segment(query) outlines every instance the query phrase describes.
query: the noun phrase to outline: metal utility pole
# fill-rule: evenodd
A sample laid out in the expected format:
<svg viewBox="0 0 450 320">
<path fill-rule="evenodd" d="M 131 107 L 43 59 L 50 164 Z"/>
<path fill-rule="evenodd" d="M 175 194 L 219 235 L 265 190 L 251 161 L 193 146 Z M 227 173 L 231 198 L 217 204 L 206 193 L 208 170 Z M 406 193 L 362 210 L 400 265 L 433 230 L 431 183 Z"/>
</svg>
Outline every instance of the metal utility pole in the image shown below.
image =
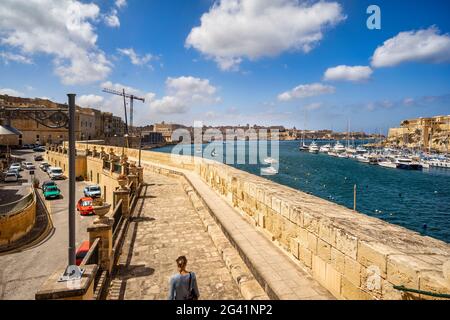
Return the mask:
<svg viewBox="0 0 450 320">
<path fill-rule="evenodd" d="M 134 100 L 138 100 L 143 102 L 144 104 L 145 102 L 145 98 L 138 97 L 134 95 L 130 94 L 127 94 L 123 88 L 122 92 L 113 89 L 105 88 L 102 91 L 106 93 L 122 96 L 124 100 L 124 112 L 125 116 L 126 132 L 124 133 L 128 134 L 129 133 L 128 124 L 128 120 L 126 103 L 126 99 L 129 98 L 130 100 L 130 127 L 133 128 L 134 108 Z"/>
<path fill-rule="evenodd" d="M 76 203 L 75 194 L 75 181 L 76 177 L 75 170 L 76 170 L 75 165 L 76 152 L 75 143 L 75 113 L 76 109 L 75 102 L 75 94 L 68 94 L 69 118 L 69 213 L 68 221 L 69 223 L 69 236 L 68 259 L 68 265 L 72 266 L 76 265 L 75 240 L 75 201 Z"/>
</svg>

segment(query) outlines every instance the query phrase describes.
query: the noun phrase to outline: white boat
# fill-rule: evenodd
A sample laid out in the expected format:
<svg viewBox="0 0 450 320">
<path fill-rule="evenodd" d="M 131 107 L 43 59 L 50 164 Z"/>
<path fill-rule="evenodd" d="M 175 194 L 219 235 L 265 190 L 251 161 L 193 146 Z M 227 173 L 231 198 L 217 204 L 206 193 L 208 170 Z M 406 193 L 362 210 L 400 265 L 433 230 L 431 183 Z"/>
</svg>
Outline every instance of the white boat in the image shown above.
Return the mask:
<svg viewBox="0 0 450 320">
<path fill-rule="evenodd" d="M 352 147 L 348 147 L 345 149 L 346 153 L 351 154 L 356 154 L 357 152 L 358 151 L 354 148 Z"/>
<path fill-rule="evenodd" d="M 358 154 L 363 154 L 367 153 L 367 151 L 364 147 L 360 146 L 357 146 L 356 151 Z"/>
<path fill-rule="evenodd" d="M 327 153 L 330 152 L 331 148 L 331 145 L 330 144 L 326 144 L 322 146 L 321 146 L 319 150 L 319 152 L 323 153 Z"/>
<path fill-rule="evenodd" d="M 368 157 L 369 156 L 359 154 L 359 155 L 356 156 L 355 159 L 360 162 L 365 163 L 370 163 L 370 161 Z"/>
<path fill-rule="evenodd" d="M 274 167 L 270 166 L 271 167 L 261 168 L 261 174 L 264 175 L 274 175 L 278 173 L 278 172 Z"/>
<path fill-rule="evenodd" d="M 299 150 L 302 151 L 309 151 L 309 146 L 307 145 L 303 142 L 299 147 Z"/>
<path fill-rule="evenodd" d="M 337 142 L 334 147 L 333 150 L 334 152 L 339 153 L 345 152 L 345 148 L 344 145 L 339 142 Z"/>
<path fill-rule="evenodd" d="M 335 152 L 333 151 L 331 151 L 329 152 L 328 153 L 329 156 L 337 157 L 339 155 Z"/>
<path fill-rule="evenodd" d="M 423 166 L 418 162 L 408 158 L 397 158 L 396 161 L 397 167 L 398 169 L 413 170 L 422 170 L 423 168 Z"/>
<path fill-rule="evenodd" d="M 337 157 L 338 156 L 340 158 L 349 158 L 349 155 L 346 153 L 338 153 Z"/>
<path fill-rule="evenodd" d="M 312 153 L 317 153 L 319 152 L 319 148 L 317 144 L 314 142 L 313 141 L 309 147 L 309 152 Z"/>
<path fill-rule="evenodd" d="M 427 163 L 430 167 L 441 168 L 446 168 L 450 169 L 450 161 L 443 160 L 437 159 L 430 159 L 432 160 L 428 160 L 424 163 Z"/>
<path fill-rule="evenodd" d="M 215 152 L 215 148 L 211 153 L 212 158 L 213 157 L 216 157 L 217 155 L 216 150 Z"/>
<path fill-rule="evenodd" d="M 396 160 L 392 158 L 385 158 L 378 162 L 378 165 L 383 167 L 390 168 L 397 168 Z"/>
<path fill-rule="evenodd" d="M 270 157 L 266 158 L 263 160 L 264 163 L 269 164 L 273 164 L 279 162 L 275 159 Z"/>
</svg>

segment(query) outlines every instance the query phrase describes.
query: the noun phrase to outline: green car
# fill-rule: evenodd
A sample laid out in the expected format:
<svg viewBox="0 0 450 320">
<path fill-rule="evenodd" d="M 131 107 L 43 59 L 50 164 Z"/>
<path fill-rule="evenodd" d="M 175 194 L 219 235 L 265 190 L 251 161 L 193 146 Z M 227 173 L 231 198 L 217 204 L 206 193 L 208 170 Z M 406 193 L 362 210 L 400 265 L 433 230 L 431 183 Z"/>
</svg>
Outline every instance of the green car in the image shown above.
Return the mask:
<svg viewBox="0 0 450 320">
<path fill-rule="evenodd" d="M 60 197 L 61 193 L 61 192 L 57 186 L 48 186 L 43 193 L 46 200 L 51 199 L 56 199 Z"/>
</svg>

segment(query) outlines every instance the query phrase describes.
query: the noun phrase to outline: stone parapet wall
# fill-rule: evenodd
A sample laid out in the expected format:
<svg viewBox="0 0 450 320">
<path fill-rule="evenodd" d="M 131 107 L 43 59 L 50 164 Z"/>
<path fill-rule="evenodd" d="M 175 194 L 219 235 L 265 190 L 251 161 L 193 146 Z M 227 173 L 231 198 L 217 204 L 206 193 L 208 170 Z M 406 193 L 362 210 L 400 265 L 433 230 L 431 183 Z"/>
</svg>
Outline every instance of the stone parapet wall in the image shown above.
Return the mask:
<svg viewBox="0 0 450 320">
<path fill-rule="evenodd" d="M 26 235 L 30 232 L 34 225 L 36 220 L 36 196 L 33 189 L 31 191 L 32 201 L 27 204 L 23 209 L 18 211 L 13 214 L 4 215 L 0 215 L 0 246 L 4 245 L 8 245 L 18 240 Z"/>
<path fill-rule="evenodd" d="M 218 193 L 246 219 L 278 245 L 336 297 L 340 299 L 431 299 L 434 297 L 412 293 L 407 293 L 394 289 L 394 285 L 438 293 L 450 293 L 450 245 L 430 237 L 422 236 L 415 232 L 351 210 L 347 208 L 325 200 L 213 161 L 185 156 L 179 156 L 142 150 L 142 160 L 165 166 L 169 166 L 174 169 L 160 168 L 168 173 L 177 174 L 177 168 L 195 171 L 214 190 Z M 138 150 L 128 149 L 127 153 L 129 157 L 138 158 Z"/>
<path fill-rule="evenodd" d="M 449 274 L 444 274 L 443 265 L 450 260 L 450 245 L 443 242 L 359 213 L 325 200 L 221 164 L 204 161 L 196 165 L 196 170 L 207 184 L 223 196 L 231 205 L 242 213 L 252 223 L 263 230 L 276 243 L 299 262 L 326 288 L 336 297 L 342 299 L 427 299 L 431 297 L 417 294 L 406 294 L 393 288 L 394 285 L 402 285 L 409 288 L 448 294 L 450 290 Z"/>
</svg>

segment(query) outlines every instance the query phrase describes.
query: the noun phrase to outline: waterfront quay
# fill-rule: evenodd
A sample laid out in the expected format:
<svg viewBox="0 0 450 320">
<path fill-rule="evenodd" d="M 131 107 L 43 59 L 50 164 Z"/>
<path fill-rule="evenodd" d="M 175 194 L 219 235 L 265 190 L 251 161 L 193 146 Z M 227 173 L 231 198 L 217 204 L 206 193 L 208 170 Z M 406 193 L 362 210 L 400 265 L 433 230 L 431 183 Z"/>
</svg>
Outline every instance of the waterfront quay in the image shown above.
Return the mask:
<svg viewBox="0 0 450 320">
<path fill-rule="evenodd" d="M 339 205 L 208 159 L 198 159 L 194 161 L 192 157 L 173 155 L 142 150 L 141 160 L 144 172 L 173 177 L 181 177 L 188 185 L 187 192 L 195 194 L 200 200 L 198 207 L 205 210 L 219 226 L 231 247 L 245 262 L 245 266 L 270 298 L 305 299 L 313 297 L 345 299 L 431 299 L 430 294 L 447 294 L 449 286 L 449 274 L 450 246 L 446 243 L 354 211 Z M 157 247 L 159 242 L 161 247 L 170 243 L 170 236 L 163 240 L 154 239 L 149 246 L 147 233 L 138 229 L 134 241 L 137 246 L 137 254 L 131 254 L 129 265 L 144 265 L 155 270 L 162 262 L 157 261 L 155 254 L 161 252 Z M 128 286 L 130 294 L 157 297 L 163 289 L 165 280 L 151 275 L 151 270 L 141 269 L 145 290 L 138 289 L 138 283 Z M 149 218 L 140 220 L 142 230 L 158 228 L 155 214 L 151 213 Z M 300 292 L 293 288 L 293 282 L 300 288 L 313 289 L 294 298 L 293 292 Z M 137 160 L 139 156 L 138 150 L 124 149 L 129 158 Z M 228 268 L 226 252 L 213 240 Z M 171 257 L 164 257 L 164 251 L 162 261 L 169 267 Z M 116 284 L 128 279 L 126 271 L 121 279 L 117 278 Z M 242 296 L 246 291 L 236 279 Z M 115 294 L 120 297 L 120 284 L 115 289 Z M 408 292 L 402 289 L 420 290 L 419 293 Z M 133 240 L 124 247 L 133 248 Z M 170 271 L 161 276 L 167 280 Z M 121 256 L 121 261 L 126 263 L 125 256 Z M 287 281 L 295 277 L 296 281 Z"/>
</svg>

